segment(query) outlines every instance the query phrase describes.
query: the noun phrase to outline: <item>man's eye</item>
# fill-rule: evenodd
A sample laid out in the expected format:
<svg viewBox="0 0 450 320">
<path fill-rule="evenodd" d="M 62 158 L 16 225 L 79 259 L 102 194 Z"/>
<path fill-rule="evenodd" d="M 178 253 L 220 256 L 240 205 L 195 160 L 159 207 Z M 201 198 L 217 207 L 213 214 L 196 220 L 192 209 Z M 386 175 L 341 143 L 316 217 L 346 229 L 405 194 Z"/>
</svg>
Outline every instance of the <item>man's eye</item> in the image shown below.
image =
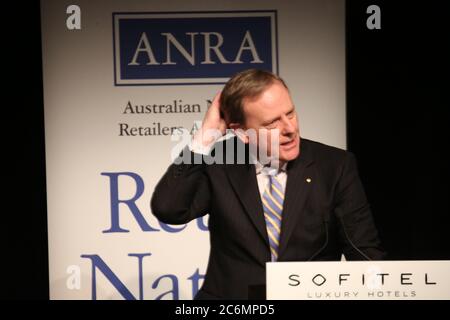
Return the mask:
<svg viewBox="0 0 450 320">
<path fill-rule="evenodd" d="M 275 128 L 277 125 L 278 121 L 276 120 L 266 125 L 265 127 L 271 129 L 271 128 Z"/>
</svg>

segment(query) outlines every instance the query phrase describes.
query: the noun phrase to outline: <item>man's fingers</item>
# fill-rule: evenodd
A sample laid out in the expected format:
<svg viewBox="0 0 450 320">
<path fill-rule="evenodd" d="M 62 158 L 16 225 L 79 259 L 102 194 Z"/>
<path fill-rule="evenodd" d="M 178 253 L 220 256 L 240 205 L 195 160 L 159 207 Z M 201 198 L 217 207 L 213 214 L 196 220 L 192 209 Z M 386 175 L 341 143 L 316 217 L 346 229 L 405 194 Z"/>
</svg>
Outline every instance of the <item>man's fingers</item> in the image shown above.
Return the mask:
<svg viewBox="0 0 450 320">
<path fill-rule="evenodd" d="M 221 92 L 220 90 L 215 96 L 212 102 L 212 106 L 218 108 L 220 106 L 220 102 Z"/>
</svg>

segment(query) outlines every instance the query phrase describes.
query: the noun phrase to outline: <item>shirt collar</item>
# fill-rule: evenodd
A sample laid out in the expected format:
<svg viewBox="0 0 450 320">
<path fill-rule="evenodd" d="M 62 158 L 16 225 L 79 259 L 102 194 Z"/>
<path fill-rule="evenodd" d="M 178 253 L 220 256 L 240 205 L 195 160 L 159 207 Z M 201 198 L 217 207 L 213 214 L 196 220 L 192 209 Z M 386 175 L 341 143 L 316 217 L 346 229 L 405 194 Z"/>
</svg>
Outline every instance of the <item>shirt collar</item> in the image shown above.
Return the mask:
<svg viewBox="0 0 450 320">
<path fill-rule="evenodd" d="M 267 175 L 275 175 L 281 172 L 286 172 L 287 164 L 286 162 L 279 170 L 277 167 L 273 167 L 268 165 L 265 166 L 263 165 L 258 161 L 255 162 L 256 173 L 257 175 L 261 173 L 265 173 Z"/>
</svg>

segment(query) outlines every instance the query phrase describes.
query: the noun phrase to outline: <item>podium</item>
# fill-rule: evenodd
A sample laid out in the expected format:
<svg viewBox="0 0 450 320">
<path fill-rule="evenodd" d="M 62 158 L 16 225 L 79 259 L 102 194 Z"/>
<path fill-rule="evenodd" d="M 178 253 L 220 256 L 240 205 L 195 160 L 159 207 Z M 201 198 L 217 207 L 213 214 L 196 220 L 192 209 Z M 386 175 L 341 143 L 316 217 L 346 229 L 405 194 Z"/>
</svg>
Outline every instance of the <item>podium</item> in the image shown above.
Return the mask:
<svg viewBox="0 0 450 320">
<path fill-rule="evenodd" d="M 266 294 L 268 300 L 431 300 L 450 300 L 450 261 L 369 261 L 347 262 L 268 262 L 266 266 L 267 273 L 266 278 L 267 283 Z"/>
</svg>

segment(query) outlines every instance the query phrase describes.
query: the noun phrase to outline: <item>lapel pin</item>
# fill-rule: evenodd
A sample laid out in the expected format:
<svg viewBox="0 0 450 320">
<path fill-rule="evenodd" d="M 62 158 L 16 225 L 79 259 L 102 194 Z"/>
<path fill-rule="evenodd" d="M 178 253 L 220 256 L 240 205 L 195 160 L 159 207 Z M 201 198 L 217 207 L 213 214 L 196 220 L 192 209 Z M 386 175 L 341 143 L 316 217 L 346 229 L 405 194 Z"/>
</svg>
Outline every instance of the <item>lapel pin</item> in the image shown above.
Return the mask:
<svg viewBox="0 0 450 320">
<path fill-rule="evenodd" d="M 311 181 L 311 178 L 307 178 L 306 181 L 308 183 L 312 182 Z"/>
</svg>

